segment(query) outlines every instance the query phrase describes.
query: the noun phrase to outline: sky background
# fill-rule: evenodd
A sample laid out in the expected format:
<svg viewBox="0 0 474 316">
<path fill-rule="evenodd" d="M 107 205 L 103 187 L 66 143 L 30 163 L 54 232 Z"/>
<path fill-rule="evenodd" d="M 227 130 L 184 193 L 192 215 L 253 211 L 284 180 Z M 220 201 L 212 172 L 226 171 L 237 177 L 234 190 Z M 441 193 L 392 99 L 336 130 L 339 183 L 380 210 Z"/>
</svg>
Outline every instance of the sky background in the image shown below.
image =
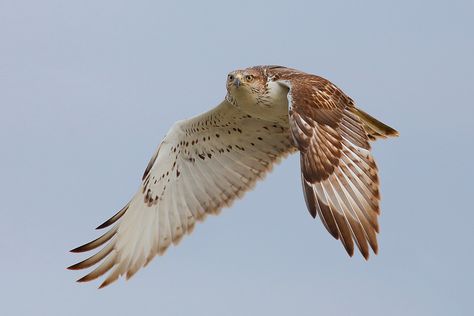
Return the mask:
<svg viewBox="0 0 474 316">
<path fill-rule="evenodd" d="M 0 229 L 0 315 L 436 315 L 473 315 L 474 252 L 473 165 L 474 114 L 472 93 L 474 81 L 474 1 L 272 1 L 267 4 L 254 1 L 78 1 L 0 1 L 0 190 L 2 199 Z M 156 259 L 127 283 L 123 279 L 102 291 L 96 289 L 100 282 L 78 284 L 73 282 L 84 273 L 65 270 L 67 266 L 85 258 L 67 251 L 100 235 L 93 229 L 123 206 L 138 188 L 143 170 L 159 142 L 173 122 L 205 111 L 218 104 L 224 96 L 226 74 L 231 70 L 259 64 L 281 64 L 324 76 L 340 86 L 361 108 L 399 130 L 402 137 L 376 143 L 373 150 L 380 169 L 382 199 L 380 254 L 365 262 L 359 254 L 349 259 L 339 241 L 332 239 L 318 219 L 313 221 L 306 208 L 300 186 L 299 160 L 296 154 L 279 165 L 255 190 L 216 217 L 210 217 L 176 247 Z"/>
</svg>

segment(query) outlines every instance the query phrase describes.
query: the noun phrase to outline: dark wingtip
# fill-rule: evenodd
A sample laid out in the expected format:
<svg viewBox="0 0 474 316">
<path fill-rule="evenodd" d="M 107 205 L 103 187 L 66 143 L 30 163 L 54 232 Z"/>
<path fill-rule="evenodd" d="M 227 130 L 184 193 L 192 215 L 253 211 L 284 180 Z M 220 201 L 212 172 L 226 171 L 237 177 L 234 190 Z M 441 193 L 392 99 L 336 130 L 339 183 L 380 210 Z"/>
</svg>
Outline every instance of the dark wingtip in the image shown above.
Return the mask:
<svg viewBox="0 0 474 316">
<path fill-rule="evenodd" d="M 128 209 L 130 204 L 130 202 L 123 207 L 123 208 L 110 218 L 106 221 L 97 227 L 96 226 L 96 230 L 99 230 L 108 227 L 122 217 Z"/>
<path fill-rule="evenodd" d="M 105 222 L 95 228 L 97 230 L 99 230 L 107 227 L 111 225 L 108 223 L 108 221 Z"/>
<path fill-rule="evenodd" d="M 83 283 L 89 281 L 90 281 L 88 277 L 88 275 L 85 276 L 75 281 L 79 283 Z"/>
<path fill-rule="evenodd" d="M 397 137 L 401 136 L 400 135 L 400 134 L 397 130 L 393 129 L 392 130 L 390 136 Z"/>
<path fill-rule="evenodd" d="M 354 248 L 347 247 L 343 242 L 343 245 L 346 251 L 349 256 L 350 257 L 352 258 L 354 254 Z"/>
<path fill-rule="evenodd" d="M 69 270 L 79 270 L 80 268 L 78 267 L 80 263 L 76 263 L 78 264 L 74 264 L 66 268 Z"/>
<path fill-rule="evenodd" d="M 77 247 L 69 251 L 72 253 L 81 253 L 86 251 L 88 250 L 83 248 L 85 248 L 84 246 L 86 245 L 82 245 L 82 246 Z"/>
<path fill-rule="evenodd" d="M 107 227 L 108 227 L 116 221 L 114 220 L 113 220 L 116 215 L 114 215 L 114 216 L 101 224 L 94 229 L 99 230 L 106 228 Z"/>
<path fill-rule="evenodd" d="M 113 282 L 107 282 L 107 280 L 105 280 L 98 288 L 98 289 L 102 289 L 106 287 L 112 283 Z"/>
<path fill-rule="evenodd" d="M 382 136 L 385 136 L 385 138 L 390 137 L 399 137 L 399 135 L 400 135 L 398 131 L 382 123 L 380 124 L 383 124 L 385 134 Z"/>
</svg>

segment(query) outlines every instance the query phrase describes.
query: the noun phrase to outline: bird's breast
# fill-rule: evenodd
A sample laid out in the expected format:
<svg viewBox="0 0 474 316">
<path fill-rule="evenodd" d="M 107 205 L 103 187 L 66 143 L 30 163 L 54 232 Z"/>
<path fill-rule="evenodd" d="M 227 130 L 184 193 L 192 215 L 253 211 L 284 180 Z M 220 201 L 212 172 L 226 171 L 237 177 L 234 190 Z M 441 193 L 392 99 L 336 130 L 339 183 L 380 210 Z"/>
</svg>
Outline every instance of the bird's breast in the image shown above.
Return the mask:
<svg viewBox="0 0 474 316">
<path fill-rule="evenodd" d="M 288 101 L 287 96 L 288 92 L 288 88 L 276 82 L 269 81 L 266 85 L 265 91 L 254 92 L 249 89 L 245 89 L 241 88 L 231 91 L 236 106 L 246 113 L 254 117 L 268 121 L 288 124 Z"/>
</svg>

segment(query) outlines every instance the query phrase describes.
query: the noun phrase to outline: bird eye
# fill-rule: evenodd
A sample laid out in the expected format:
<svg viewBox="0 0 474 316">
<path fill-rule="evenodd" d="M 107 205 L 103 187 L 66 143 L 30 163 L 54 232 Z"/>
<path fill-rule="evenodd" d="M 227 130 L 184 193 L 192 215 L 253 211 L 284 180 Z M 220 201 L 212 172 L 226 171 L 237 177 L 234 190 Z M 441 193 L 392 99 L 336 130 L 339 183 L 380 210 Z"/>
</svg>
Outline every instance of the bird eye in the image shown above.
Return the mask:
<svg viewBox="0 0 474 316">
<path fill-rule="evenodd" d="M 252 75 L 248 75 L 245 77 L 246 81 L 252 81 L 253 80 L 253 76 Z"/>
<path fill-rule="evenodd" d="M 229 76 L 228 74 L 228 79 L 229 81 L 233 81 L 234 80 L 234 76 L 230 74 Z"/>
</svg>

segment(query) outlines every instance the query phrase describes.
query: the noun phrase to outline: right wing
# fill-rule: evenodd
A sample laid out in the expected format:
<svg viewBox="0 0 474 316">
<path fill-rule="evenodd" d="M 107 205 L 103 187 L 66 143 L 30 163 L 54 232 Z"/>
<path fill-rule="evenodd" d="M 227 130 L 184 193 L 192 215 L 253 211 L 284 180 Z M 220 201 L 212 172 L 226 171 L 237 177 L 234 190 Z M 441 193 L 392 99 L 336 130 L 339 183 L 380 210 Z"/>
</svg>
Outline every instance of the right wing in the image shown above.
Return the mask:
<svg viewBox="0 0 474 316">
<path fill-rule="evenodd" d="M 105 244 L 103 248 L 91 257 L 68 268 L 75 270 L 97 265 L 96 269 L 77 281 L 81 282 L 90 281 L 112 270 L 100 287 L 104 287 L 124 275 L 129 278 L 158 254 L 162 254 L 172 243 L 176 245 L 185 234 L 191 232 L 196 221 L 203 220 L 207 214 L 216 214 L 225 206 L 229 206 L 236 198 L 240 197 L 270 170 L 273 165 L 288 154 L 296 150 L 291 143 L 288 128 L 253 117 L 242 112 L 224 100 L 218 107 L 192 119 L 177 122 L 168 133 L 153 156 L 144 173 L 142 185 L 134 197 L 124 208 L 98 228 L 104 228 L 114 224 L 105 234 L 93 241 L 71 251 L 82 252 L 92 250 Z"/>
</svg>

